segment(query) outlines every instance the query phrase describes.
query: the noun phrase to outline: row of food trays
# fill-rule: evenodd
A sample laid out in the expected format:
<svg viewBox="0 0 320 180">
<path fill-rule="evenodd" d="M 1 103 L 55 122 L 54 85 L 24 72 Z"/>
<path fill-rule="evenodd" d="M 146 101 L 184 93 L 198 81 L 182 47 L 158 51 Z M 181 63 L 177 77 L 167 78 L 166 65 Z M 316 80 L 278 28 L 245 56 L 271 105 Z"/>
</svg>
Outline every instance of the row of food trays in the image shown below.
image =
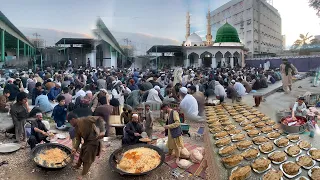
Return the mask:
<svg viewBox="0 0 320 180">
<path fill-rule="evenodd" d="M 316 161 L 320 161 L 320 149 L 312 148 L 312 144 L 307 141 L 301 139 L 299 135 L 291 134 L 287 135 L 280 129 L 280 125 L 256 109 L 243 104 L 233 105 L 225 105 L 209 106 L 205 106 L 208 125 L 215 141 L 215 146 L 219 148 L 218 153 L 221 157 L 221 161 L 228 170 L 232 168 L 229 180 L 236 180 L 249 179 L 251 173 L 251 169 L 258 174 L 261 174 L 261 180 L 283 180 L 283 175 L 290 179 L 295 178 L 303 180 L 308 180 L 308 178 L 303 176 L 297 177 L 302 173 L 302 168 L 308 170 L 309 177 L 313 180 L 320 180 L 320 167 L 316 165 Z M 250 165 L 245 166 L 240 164 L 244 160 L 251 161 Z M 296 157 L 295 162 L 291 161 L 287 161 L 287 156 Z M 272 169 L 271 163 L 278 165 L 280 170 Z M 285 148 L 284 152 L 276 150 L 275 146 L 281 148 Z M 259 157 L 261 153 L 266 154 L 268 157 Z M 240 125 L 241 129 L 237 128 L 236 123 Z M 241 151 L 241 153 L 235 154 L 237 150 Z M 234 121 L 230 121 L 230 115 Z M 247 141 L 247 135 L 251 139 Z M 253 144 L 257 145 L 259 147 L 253 147 Z M 304 150 L 308 154 L 303 154 Z"/>
</svg>

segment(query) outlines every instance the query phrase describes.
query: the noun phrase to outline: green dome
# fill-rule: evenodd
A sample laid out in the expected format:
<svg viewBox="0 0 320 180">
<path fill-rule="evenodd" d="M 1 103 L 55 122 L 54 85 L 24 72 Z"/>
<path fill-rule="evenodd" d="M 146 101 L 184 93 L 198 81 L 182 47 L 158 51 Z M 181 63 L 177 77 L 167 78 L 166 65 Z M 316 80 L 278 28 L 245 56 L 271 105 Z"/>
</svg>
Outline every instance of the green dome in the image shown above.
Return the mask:
<svg viewBox="0 0 320 180">
<path fill-rule="evenodd" d="M 216 39 L 215 41 L 216 43 L 229 42 L 240 42 L 240 41 L 237 30 L 231 25 L 229 23 L 225 23 L 222 27 L 219 28 L 216 35 Z"/>
</svg>

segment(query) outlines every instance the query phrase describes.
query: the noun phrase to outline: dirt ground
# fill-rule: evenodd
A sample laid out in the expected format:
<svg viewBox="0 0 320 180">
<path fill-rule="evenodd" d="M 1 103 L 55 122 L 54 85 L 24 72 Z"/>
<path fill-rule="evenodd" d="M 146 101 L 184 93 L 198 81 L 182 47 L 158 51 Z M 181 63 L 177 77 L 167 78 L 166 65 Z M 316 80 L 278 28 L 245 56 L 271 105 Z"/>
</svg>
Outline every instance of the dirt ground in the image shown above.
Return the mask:
<svg viewBox="0 0 320 180">
<path fill-rule="evenodd" d="M 31 152 L 29 146 L 16 152 L 9 154 L 0 154 L 0 162 L 6 160 L 10 164 L 6 165 L 0 166 L 0 180 L 12 179 L 13 180 L 21 180 L 25 179 L 40 180 L 46 179 L 47 180 L 56 180 L 54 179 L 65 180 L 76 179 L 82 171 L 80 170 L 74 170 L 70 165 L 60 170 L 51 171 L 45 170 L 39 167 L 32 161 L 31 156 Z M 171 174 L 171 169 L 165 163 L 159 168 L 151 173 L 145 176 L 133 177 L 122 176 L 115 172 L 111 169 L 108 163 L 109 157 L 114 150 L 118 149 L 121 145 L 121 139 L 112 136 L 109 140 L 110 146 L 107 147 L 107 145 L 105 142 L 103 151 L 105 151 L 104 155 L 100 157 L 96 161 L 91 168 L 89 174 L 83 179 L 93 179 L 97 180 L 108 179 L 120 180 L 125 179 L 142 180 L 146 179 L 161 180 L 177 179 L 192 180 L 202 179 L 186 173 L 184 173 L 178 178 L 174 178 Z M 183 136 L 184 142 L 187 143 L 195 144 L 199 146 L 203 146 L 203 139 L 194 139 L 194 134 L 197 130 L 201 123 L 191 123 L 191 138 L 187 136 Z M 13 142 L 13 140 L 6 137 L 2 134 L 0 134 L 0 142 L 4 143 L 9 142 Z M 164 130 L 159 124 L 156 124 L 154 130 L 156 133 Z"/>
</svg>

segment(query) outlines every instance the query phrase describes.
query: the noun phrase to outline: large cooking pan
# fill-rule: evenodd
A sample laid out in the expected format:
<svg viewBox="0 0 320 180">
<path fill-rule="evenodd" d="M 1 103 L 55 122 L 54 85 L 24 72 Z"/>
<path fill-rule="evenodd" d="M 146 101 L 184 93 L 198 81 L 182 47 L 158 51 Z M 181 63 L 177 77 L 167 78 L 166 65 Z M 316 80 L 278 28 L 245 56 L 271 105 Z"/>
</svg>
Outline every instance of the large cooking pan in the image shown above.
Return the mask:
<svg viewBox="0 0 320 180">
<path fill-rule="evenodd" d="M 151 172 L 160 167 L 163 163 L 165 159 L 165 155 L 163 151 L 159 148 L 156 146 L 151 145 L 147 144 L 137 144 L 133 145 L 125 146 L 114 151 L 110 156 L 109 160 L 109 164 L 112 169 L 122 175 L 136 176 L 145 175 Z M 136 148 L 140 148 L 138 147 L 143 147 L 152 149 L 158 152 L 159 155 L 161 156 L 160 163 L 157 167 L 149 171 L 142 173 L 131 173 L 125 172 L 117 168 L 117 161 L 120 161 L 120 159 L 122 156 L 122 154 L 129 150 Z"/>
<path fill-rule="evenodd" d="M 41 144 L 36 146 L 32 151 L 32 157 L 31 157 L 34 162 L 39 166 L 46 169 L 61 169 L 65 167 L 71 162 L 71 157 L 68 162 L 61 166 L 57 167 L 51 167 L 43 164 L 39 164 L 39 163 L 35 161 L 35 159 L 40 153 L 43 150 L 55 148 L 58 148 L 65 152 L 66 152 L 67 155 L 70 155 L 71 153 L 71 149 L 68 147 L 61 144 L 55 143 L 44 143 L 46 144 Z"/>
<path fill-rule="evenodd" d="M 281 119 L 281 126 L 284 132 L 289 133 L 301 133 L 305 132 L 308 126 L 307 121 L 308 120 L 304 117 L 300 116 L 296 116 L 296 118 L 299 118 L 305 121 L 305 124 L 298 126 L 289 126 L 282 123 L 287 117 L 291 117 L 292 116 L 287 116 L 282 118 Z"/>
</svg>

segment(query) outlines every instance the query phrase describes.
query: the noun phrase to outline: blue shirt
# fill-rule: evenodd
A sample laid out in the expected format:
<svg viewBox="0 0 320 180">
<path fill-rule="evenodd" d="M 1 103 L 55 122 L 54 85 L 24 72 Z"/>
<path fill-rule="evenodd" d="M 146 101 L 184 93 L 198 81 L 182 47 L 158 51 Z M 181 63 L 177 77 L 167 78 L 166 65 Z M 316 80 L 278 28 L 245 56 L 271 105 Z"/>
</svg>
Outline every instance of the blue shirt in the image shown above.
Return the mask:
<svg viewBox="0 0 320 180">
<path fill-rule="evenodd" d="M 52 104 L 50 102 L 48 98 L 48 96 L 44 95 L 40 95 L 36 98 L 35 102 L 35 106 L 39 106 L 39 109 L 43 112 L 49 112 L 53 110 Z"/>
<path fill-rule="evenodd" d="M 60 106 L 59 104 L 55 106 L 53 110 L 52 116 L 53 118 L 56 122 L 59 121 L 61 122 L 62 121 L 64 122 L 66 119 L 67 111 L 67 107 L 66 105 L 62 106 Z"/>
<path fill-rule="evenodd" d="M 54 87 L 52 88 L 51 88 L 48 94 L 48 96 L 49 100 L 53 101 L 61 92 L 61 88 L 58 88 Z"/>
</svg>

